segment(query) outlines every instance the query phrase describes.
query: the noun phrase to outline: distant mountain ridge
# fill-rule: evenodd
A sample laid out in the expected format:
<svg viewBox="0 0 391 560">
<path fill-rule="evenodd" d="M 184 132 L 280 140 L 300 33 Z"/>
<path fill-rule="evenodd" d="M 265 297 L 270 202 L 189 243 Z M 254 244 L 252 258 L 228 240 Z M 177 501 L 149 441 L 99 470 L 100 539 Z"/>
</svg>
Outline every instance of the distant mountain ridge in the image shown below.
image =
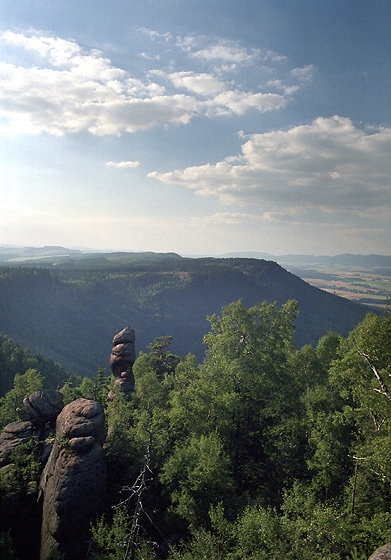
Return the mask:
<svg viewBox="0 0 391 560">
<path fill-rule="evenodd" d="M 106 251 L 71 249 L 60 246 L 28 247 L 0 247 L 0 264 L 64 264 L 73 259 L 87 259 L 91 261 L 99 259 L 107 259 L 111 261 L 120 258 L 151 260 L 173 258 L 208 258 L 208 256 L 182 256 L 174 252 L 165 253 L 126 251 Z M 215 256 L 209 258 L 252 258 L 273 261 L 283 266 L 304 266 L 325 265 L 332 266 L 363 267 L 367 268 L 380 267 L 391 267 L 391 256 L 375 254 L 338 254 L 333 256 L 323 255 L 289 254 L 278 255 L 262 252 L 238 251 Z"/>
<path fill-rule="evenodd" d="M 54 261 L 40 260 L 36 263 L 8 264 L 0 266 L 0 332 L 34 351 L 39 351 L 63 365 L 66 369 L 76 371 L 84 375 L 94 375 L 101 364 L 108 368 L 112 336 L 126 326 L 131 325 L 136 333 L 136 351 L 146 351 L 149 343 L 159 336 L 173 335 L 173 351 L 181 356 L 190 352 L 202 359 L 204 351 L 203 338 L 210 328 L 207 316 L 221 313 L 222 307 L 240 299 L 248 307 L 267 301 L 280 306 L 290 299 L 299 301 L 300 312 L 296 322 L 296 342 L 299 347 L 308 344 L 316 345 L 319 339 L 331 330 L 345 336 L 366 316 L 367 308 L 311 286 L 273 261 L 245 258 L 185 258 L 176 254 L 134 253 L 98 253 L 83 255 L 78 254 Z"/>
<path fill-rule="evenodd" d="M 365 255 L 348 253 L 332 256 L 322 255 L 324 256 L 293 254 L 286 254 L 277 256 L 272 254 L 253 252 L 238 252 L 236 253 L 229 253 L 219 256 L 223 258 L 237 257 L 244 258 L 257 258 L 261 259 L 272 260 L 281 264 L 287 264 L 296 265 L 299 263 L 302 265 L 307 264 L 312 266 L 316 264 L 321 265 L 337 266 L 360 267 L 370 268 L 377 267 L 391 267 L 391 256 L 372 254 Z"/>
</svg>

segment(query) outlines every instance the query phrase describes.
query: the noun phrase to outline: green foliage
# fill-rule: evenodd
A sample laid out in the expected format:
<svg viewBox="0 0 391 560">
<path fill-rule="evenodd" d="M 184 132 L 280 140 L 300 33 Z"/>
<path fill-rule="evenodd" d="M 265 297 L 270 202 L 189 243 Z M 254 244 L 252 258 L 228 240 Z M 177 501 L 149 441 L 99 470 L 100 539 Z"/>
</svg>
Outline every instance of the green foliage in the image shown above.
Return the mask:
<svg viewBox="0 0 391 560">
<path fill-rule="evenodd" d="M 66 382 L 60 390 L 63 395 L 64 404 L 67 404 L 81 397 L 95 400 L 106 407 L 108 403 L 108 394 L 111 390 L 113 381 L 111 376 L 106 376 L 104 366 L 100 366 L 96 375 L 95 378 L 84 377 L 82 380 L 79 376 L 74 376 Z"/>
<path fill-rule="evenodd" d="M 185 545 L 173 549 L 170 554 L 169 558 L 173 560 L 224 560 L 226 557 L 221 554 L 218 540 L 215 535 L 205 529 L 201 528 L 195 532 L 191 541 Z"/>
<path fill-rule="evenodd" d="M 298 345 L 310 344 L 316 345 L 320 337 L 332 330 L 345 336 L 365 315 L 365 308 L 343 299 L 334 297 L 301 281 L 275 263 L 256 259 L 204 259 L 184 258 L 174 255 L 113 254 L 109 255 L 89 255 L 81 259 L 63 261 L 54 266 L 48 261 L 42 259 L 34 266 L 0 267 L 0 332 L 13 334 L 15 338 L 31 348 L 42 348 L 67 369 L 84 376 L 91 376 L 101 362 L 107 368 L 110 349 L 108 343 L 116 332 L 132 318 L 132 324 L 137 327 L 137 349 L 146 352 L 149 342 L 163 333 L 168 333 L 174 337 L 175 353 L 183 355 L 190 351 L 202 361 L 204 353 L 202 338 L 206 331 L 205 316 L 220 312 L 223 306 L 243 296 L 246 307 L 251 307 L 264 300 L 281 304 L 291 297 L 300 302 L 300 309 L 295 336 Z M 49 384 L 50 370 L 44 372 L 35 364 L 30 364 L 24 369 L 12 372 L 3 393 L 10 389 L 15 373 L 23 373 L 30 367 L 41 370 Z M 63 385 L 66 376 L 50 384 L 51 389 Z"/>
<path fill-rule="evenodd" d="M 354 547 L 352 551 L 350 553 L 348 560 L 367 560 L 368 557 L 366 553 L 365 552 L 361 552 L 361 554 L 358 550 L 357 547 Z"/>
<path fill-rule="evenodd" d="M 279 311 L 275 305 L 262 304 L 247 310 L 240 301 L 223 309 L 222 318 L 211 317 L 212 332 L 203 338 L 208 347 L 206 359 L 201 369 L 200 381 L 208 413 L 208 429 L 217 431 L 230 456 L 236 479 L 241 481 L 242 486 L 254 494 L 267 486 L 269 495 L 279 492 L 285 475 L 283 471 L 295 447 L 295 427 L 286 425 L 282 430 L 283 419 L 291 416 L 297 389 L 295 380 L 291 374 L 289 359 L 294 350 L 292 339 L 294 330 L 293 322 L 297 314 L 297 302 L 288 302 Z"/>
<path fill-rule="evenodd" d="M 5 425 L 14 421 L 18 420 L 16 409 L 23 406 L 23 399 L 28 396 L 33 392 L 41 389 L 43 384 L 43 376 L 36 370 L 30 369 L 21 375 L 16 373 L 14 380 L 14 387 L 5 396 L 0 399 L 0 427 L 4 427 Z"/>
<path fill-rule="evenodd" d="M 121 507 L 116 510 L 110 524 L 103 516 L 91 527 L 93 543 L 92 550 L 90 556 L 91 560 L 100 560 L 104 558 L 106 560 L 122 560 L 127 546 L 127 538 L 129 534 L 129 517 L 126 507 Z"/>
<path fill-rule="evenodd" d="M 122 394 L 118 393 L 114 401 L 108 404 L 106 410 L 107 436 L 105 445 L 105 449 L 108 466 L 109 483 L 114 482 L 118 484 L 126 485 L 131 480 L 135 478 L 141 467 L 145 442 L 145 432 L 138 425 L 134 423 L 134 409 L 132 403 L 126 401 Z"/>
<path fill-rule="evenodd" d="M 155 557 L 153 540 L 168 547 L 168 559 L 179 560 L 358 560 L 391 539 L 391 398 L 388 385 L 391 372 L 391 320 L 370 315 L 345 339 L 331 332 L 322 338 L 316 348 L 306 346 L 297 351 L 293 342 L 297 303 L 291 301 L 282 306 L 265 303 L 248 308 L 240 300 L 222 309 L 221 316 L 210 317 L 211 331 L 205 335 L 206 355 L 199 365 L 192 353 L 180 358 L 171 352 L 172 337 L 159 337 L 134 362 L 135 392 L 129 402 L 120 391 L 111 402 L 106 399 L 113 382 L 100 367 L 95 378 L 74 379 L 63 387 L 65 402 L 84 396 L 98 400 L 105 407 L 108 435 L 105 445 L 111 491 L 121 486 L 127 497 L 111 517 L 101 518 L 92 528 L 91 560 Z M 7 423 L 24 397 L 41 386 L 43 380 L 37 371 L 31 370 L 15 377 L 14 388 L 1 399 L 0 418 Z M 15 454 L 12 477 L 23 487 L 36 478 L 39 466 L 31 449 L 20 448 Z M 166 543 L 173 539 L 178 544 L 171 549 Z M 124 282 L 121 274 L 112 281 Z"/>
<path fill-rule="evenodd" d="M 3 471 L 0 471 L 0 485 L 3 490 L 9 489 L 26 491 L 30 482 L 38 482 L 41 472 L 41 464 L 37 457 L 35 442 L 31 439 L 29 442 L 20 444 L 12 451 L 10 461 L 10 467 Z"/>
<path fill-rule="evenodd" d="M 193 436 L 177 447 L 165 463 L 161 472 L 160 478 L 165 487 L 170 491 L 173 509 L 178 515 L 188 521 L 191 527 L 201 526 L 207 519 L 207 515 L 211 505 L 216 505 L 232 491 L 234 484 L 231 473 L 230 461 L 217 434 L 211 434 L 207 436 Z"/>
<path fill-rule="evenodd" d="M 55 388 L 67 378 L 67 374 L 62 366 L 52 360 L 46 358 L 41 354 L 33 354 L 29 349 L 22 346 L 6 336 L 0 335 L 0 397 L 5 395 L 5 393 L 11 389 L 14 381 L 15 375 L 21 375 L 31 369 L 37 370 L 43 376 L 47 388 Z"/>
</svg>

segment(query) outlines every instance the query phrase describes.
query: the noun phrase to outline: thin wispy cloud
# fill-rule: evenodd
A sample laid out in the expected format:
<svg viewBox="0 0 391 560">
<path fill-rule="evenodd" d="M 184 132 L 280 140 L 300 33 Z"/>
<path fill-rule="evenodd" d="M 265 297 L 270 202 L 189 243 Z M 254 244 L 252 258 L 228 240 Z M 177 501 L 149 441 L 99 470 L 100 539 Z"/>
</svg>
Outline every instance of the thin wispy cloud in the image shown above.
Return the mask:
<svg viewBox="0 0 391 560">
<path fill-rule="evenodd" d="M 130 168 L 135 168 L 139 167 L 140 163 L 139 161 L 126 161 L 116 162 L 110 161 L 105 163 L 106 166 L 115 168 L 119 169 Z"/>
</svg>

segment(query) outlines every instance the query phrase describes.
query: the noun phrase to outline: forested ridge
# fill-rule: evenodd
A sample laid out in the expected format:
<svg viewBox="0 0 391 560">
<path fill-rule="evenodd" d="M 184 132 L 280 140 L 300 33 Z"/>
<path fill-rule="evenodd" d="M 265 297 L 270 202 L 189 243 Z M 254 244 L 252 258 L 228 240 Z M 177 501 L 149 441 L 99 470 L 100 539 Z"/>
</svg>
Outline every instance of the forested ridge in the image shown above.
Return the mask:
<svg viewBox="0 0 391 560">
<path fill-rule="evenodd" d="M 206 349 L 201 339 L 208 328 L 207 316 L 220 312 L 223 306 L 239 299 L 248 307 L 263 301 L 275 302 L 280 306 L 290 298 L 299 301 L 300 312 L 296 322 L 295 341 L 299 348 L 305 344 L 316 345 L 319 339 L 330 330 L 345 336 L 365 315 L 368 309 L 310 286 L 272 261 L 236 258 L 228 259 L 191 259 L 172 254 L 111 254 L 83 256 L 83 258 L 59 260 L 54 263 L 43 261 L 38 269 L 36 260 L 31 266 L 9 266 L 0 268 L 0 333 L 28 347 L 35 353 L 42 353 L 60 363 L 67 369 L 85 375 L 93 375 L 99 365 L 107 366 L 112 334 L 128 323 L 136 330 L 136 349 L 145 351 L 150 341 L 167 333 L 173 336 L 173 351 L 180 355 L 191 352 L 201 361 Z"/>
<path fill-rule="evenodd" d="M 67 403 L 81 395 L 92 396 L 103 404 L 106 413 L 108 437 L 106 443 L 111 503 L 104 517 L 92 525 L 89 556 L 92 560 L 131 558 L 167 558 L 175 560 L 314 559 L 351 560 L 366 559 L 378 546 L 391 541 L 391 491 L 390 433 L 391 318 L 369 314 L 345 338 L 331 331 L 314 346 L 297 347 L 293 340 L 299 305 L 293 300 L 279 306 L 265 302 L 248 308 L 239 300 L 209 318 L 209 331 L 204 335 L 205 357 L 200 361 L 192 354 L 179 356 L 172 352 L 171 336 L 158 337 L 134 363 L 135 391 L 129 403 L 119 396 L 111 403 L 106 399 L 113 380 L 101 369 L 94 379 L 84 379 L 81 384 L 68 382 L 61 388 Z M 11 400 L 14 404 L 27 393 L 22 378 L 30 382 L 28 390 L 46 384 L 39 372 L 31 370 L 16 378 Z M 2 400 L 3 423 L 16 419 L 8 392 Z M 10 551 L 10 537 L 3 536 L 3 545 Z M 15 477 L 23 486 L 29 478 Z"/>
</svg>

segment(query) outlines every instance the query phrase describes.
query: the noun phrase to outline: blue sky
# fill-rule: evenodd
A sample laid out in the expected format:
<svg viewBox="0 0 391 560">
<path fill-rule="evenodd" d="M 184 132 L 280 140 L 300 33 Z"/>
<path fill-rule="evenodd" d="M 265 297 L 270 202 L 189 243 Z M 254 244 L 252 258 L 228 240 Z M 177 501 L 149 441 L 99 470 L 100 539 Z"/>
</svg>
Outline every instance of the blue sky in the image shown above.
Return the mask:
<svg viewBox="0 0 391 560">
<path fill-rule="evenodd" d="M 0 245 L 58 245 L 109 250 L 176 252 L 186 255 L 216 255 L 238 251 L 259 251 L 277 255 L 289 253 L 337 254 L 342 252 L 391 254 L 391 3 L 387 0 L 145 0 L 141 1 L 3 0 L 0 5 Z"/>
</svg>

